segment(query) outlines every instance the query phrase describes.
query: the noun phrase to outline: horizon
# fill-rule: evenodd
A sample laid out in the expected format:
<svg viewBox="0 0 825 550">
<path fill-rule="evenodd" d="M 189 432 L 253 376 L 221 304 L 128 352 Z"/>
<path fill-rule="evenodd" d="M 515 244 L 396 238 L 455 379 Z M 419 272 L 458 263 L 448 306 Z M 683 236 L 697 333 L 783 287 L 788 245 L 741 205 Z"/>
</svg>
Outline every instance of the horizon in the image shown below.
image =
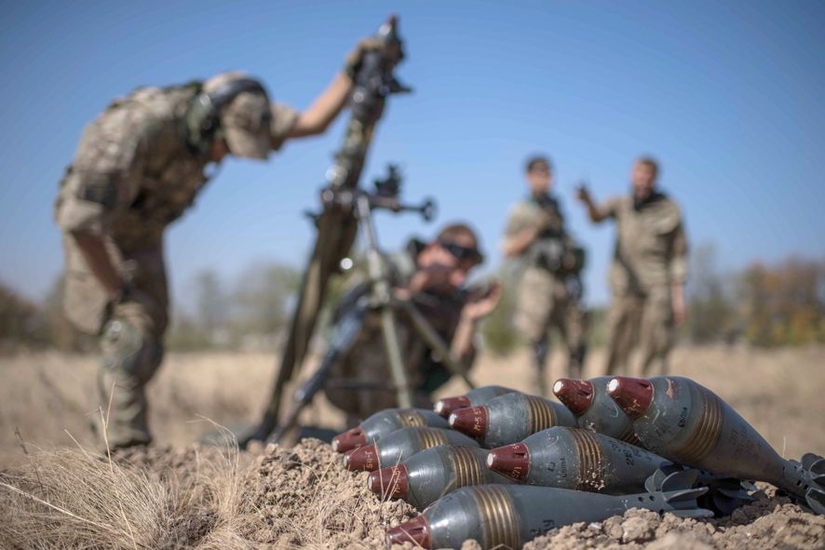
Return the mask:
<svg viewBox="0 0 825 550">
<path fill-rule="evenodd" d="M 429 237 L 450 220 L 467 220 L 478 230 L 487 259 L 485 274 L 501 265 L 500 241 L 509 208 L 526 194 L 522 162 L 533 153 L 547 153 L 555 167 L 555 186 L 573 235 L 589 249 L 585 280 L 587 305 L 604 305 L 609 299 L 606 278 L 615 233 L 611 223 L 592 227 L 573 195 L 575 185 L 584 178 L 598 201 L 627 192 L 629 168 L 636 157 L 649 154 L 661 161 L 660 187 L 682 204 L 691 250 L 713 243 L 719 271 L 728 274 L 757 261 L 771 266 L 794 256 L 824 261 L 825 147 L 825 72 L 818 54 L 825 50 L 825 4 L 756 2 L 606 2 L 427 3 L 367 1 L 340 4 L 335 2 L 195 2 L 106 5 L 90 1 L 67 6 L 32 3 L 11 5 L 0 27 L 0 66 L 9 77 L 0 84 L 2 131 L 0 139 L 0 166 L 5 177 L 0 192 L 0 281 L 31 300 L 42 301 L 63 267 L 60 234 L 50 215 L 62 169 L 70 163 L 84 125 L 97 117 L 111 100 L 141 85 L 168 85 L 239 68 L 261 78 L 274 97 L 303 110 L 331 79 L 359 38 L 371 35 L 392 11 L 398 14 L 407 57 L 395 72 L 415 93 L 390 98 L 361 178 L 362 188 L 384 174 L 386 164 L 399 164 L 405 179 L 402 198 L 411 204 L 433 195 L 440 211 L 434 223 L 426 224 L 412 216 L 376 215 L 379 240 L 385 250 L 399 248 L 408 236 Z M 187 307 L 187 288 L 197 274 L 212 267 L 224 281 L 234 281 L 253 264 L 277 262 L 302 268 L 314 236 L 301 211 L 318 209 L 317 193 L 345 130 L 346 111 L 322 137 L 289 142 L 266 163 L 228 160 L 189 213 L 166 234 L 166 255 L 174 306 Z"/>
</svg>

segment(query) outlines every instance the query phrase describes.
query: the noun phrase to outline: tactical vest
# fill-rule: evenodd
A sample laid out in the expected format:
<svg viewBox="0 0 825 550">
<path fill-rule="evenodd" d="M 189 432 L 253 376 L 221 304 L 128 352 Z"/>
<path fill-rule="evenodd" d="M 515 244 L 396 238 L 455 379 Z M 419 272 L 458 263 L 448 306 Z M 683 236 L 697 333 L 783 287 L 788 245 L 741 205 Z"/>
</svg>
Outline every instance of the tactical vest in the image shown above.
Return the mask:
<svg viewBox="0 0 825 550">
<path fill-rule="evenodd" d="M 527 257 L 530 265 L 534 265 L 546 269 L 552 273 L 557 273 L 560 269 L 565 250 L 563 223 L 563 218 L 557 201 L 548 195 L 540 197 L 530 197 L 529 201 L 542 210 L 544 221 L 536 239 L 530 246 L 527 252 Z"/>
<path fill-rule="evenodd" d="M 149 113 L 149 121 L 144 129 L 146 153 L 141 158 L 143 165 L 133 167 L 141 171 L 142 175 L 138 191 L 133 201 L 112 223 L 112 237 L 123 249 L 132 249 L 150 245 L 159 241 L 166 226 L 181 216 L 193 204 L 197 194 L 209 179 L 203 172 L 209 160 L 204 156 L 197 155 L 190 150 L 185 141 L 182 120 L 189 102 L 200 87 L 190 85 L 181 87 L 165 88 L 143 88 L 135 91 L 123 100 L 111 105 L 109 109 L 126 108 L 142 109 Z"/>
</svg>

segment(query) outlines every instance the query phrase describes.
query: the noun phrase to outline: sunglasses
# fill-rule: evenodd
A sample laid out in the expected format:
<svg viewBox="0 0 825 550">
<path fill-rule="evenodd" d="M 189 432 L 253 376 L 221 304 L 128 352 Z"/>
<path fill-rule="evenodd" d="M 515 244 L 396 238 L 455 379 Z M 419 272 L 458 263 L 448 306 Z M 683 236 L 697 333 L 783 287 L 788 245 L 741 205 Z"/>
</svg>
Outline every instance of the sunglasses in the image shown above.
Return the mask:
<svg viewBox="0 0 825 550">
<path fill-rule="evenodd" d="M 476 249 L 460 245 L 454 242 L 439 239 L 438 244 L 455 258 L 460 261 L 470 260 L 476 263 L 481 263 L 483 259 L 483 255 Z"/>
</svg>

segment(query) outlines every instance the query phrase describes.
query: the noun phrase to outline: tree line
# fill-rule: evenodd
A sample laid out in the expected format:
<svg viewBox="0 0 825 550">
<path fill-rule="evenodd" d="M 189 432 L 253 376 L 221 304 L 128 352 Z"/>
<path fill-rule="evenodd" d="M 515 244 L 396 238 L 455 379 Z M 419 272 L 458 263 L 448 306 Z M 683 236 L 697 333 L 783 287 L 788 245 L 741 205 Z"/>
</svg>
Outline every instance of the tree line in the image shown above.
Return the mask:
<svg viewBox="0 0 825 550">
<path fill-rule="evenodd" d="M 754 262 L 743 269 L 727 273 L 719 271 L 714 246 L 705 243 L 692 251 L 690 280 L 687 289 L 688 317 L 680 332 L 681 341 L 696 344 L 745 342 L 762 347 L 825 343 L 825 261 L 793 257 L 772 264 Z M 300 279 L 300 272 L 296 267 L 277 263 L 261 263 L 250 267 L 233 280 L 228 280 L 213 269 L 206 269 L 197 274 L 187 287 L 189 308 L 176 307 L 166 344 L 172 350 L 225 349 L 274 349 L 283 337 Z M 43 302 L 38 304 L 22 297 L 0 281 L 0 353 L 23 348 L 54 348 L 67 351 L 88 351 L 95 348 L 95 338 L 76 332 L 62 313 L 62 281 L 58 280 Z M 498 273 L 505 286 L 504 297 L 498 309 L 486 320 L 481 332 L 487 349 L 500 355 L 511 351 L 519 342 L 512 320 L 519 271 L 509 264 L 503 264 Z M 604 344 L 605 308 L 591 308 L 591 346 Z M 331 289 L 329 303 L 341 294 L 342 283 L 338 281 Z"/>
</svg>

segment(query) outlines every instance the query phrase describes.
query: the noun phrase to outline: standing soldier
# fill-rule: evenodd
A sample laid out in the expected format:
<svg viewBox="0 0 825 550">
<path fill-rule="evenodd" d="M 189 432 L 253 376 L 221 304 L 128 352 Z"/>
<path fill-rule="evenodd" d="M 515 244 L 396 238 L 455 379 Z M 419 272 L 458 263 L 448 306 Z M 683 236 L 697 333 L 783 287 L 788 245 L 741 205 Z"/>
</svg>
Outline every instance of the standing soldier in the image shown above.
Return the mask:
<svg viewBox="0 0 825 550">
<path fill-rule="evenodd" d="M 86 127 L 73 162 L 62 181 L 54 215 L 62 232 L 67 271 L 64 305 L 68 318 L 84 332 L 101 335 L 103 362 L 98 373 L 99 396 L 104 410 L 108 410 L 108 445 L 113 449 L 150 443 L 145 386 L 159 368 L 163 355 L 163 339 L 168 323 L 167 279 L 163 254 L 163 237 L 166 227 L 184 213 L 207 182 L 206 167 L 228 155 L 265 160 L 271 150 L 278 151 L 286 140 L 322 133 L 342 110 L 353 86 L 352 79 L 367 49 L 380 47 L 380 42 L 366 39 L 348 56 L 346 65 L 308 109 L 300 113 L 280 103 L 272 103 L 261 83 L 240 73 L 223 73 L 207 80 L 178 86 L 140 88 L 110 104 L 104 113 Z"/>
<path fill-rule="evenodd" d="M 564 228 L 564 219 L 557 199 L 550 194 L 553 180 L 551 163 L 547 157 L 537 156 L 527 160 L 525 175 L 530 191 L 529 198 L 516 204 L 511 210 L 504 235 L 503 252 L 507 258 L 522 258 L 526 264 L 519 288 L 515 322 L 517 328 L 530 345 L 536 374 L 536 383 L 541 395 L 547 395 L 545 371 L 549 347 L 549 331 L 552 326 L 557 329 L 569 352 L 569 376 L 580 378 L 583 354 L 578 348 L 583 338 L 571 339 L 583 333 L 580 326 L 571 331 L 568 325 L 571 319 L 569 312 L 571 297 L 567 282 L 578 274 L 583 266 L 584 254 L 582 249 L 577 247 Z"/>
<path fill-rule="evenodd" d="M 598 206 L 594 203 L 587 189 L 581 186 L 577 197 L 586 206 L 591 221 L 598 223 L 610 217 L 616 221 L 616 244 L 609 279 L 613 299 L 608 314 L 608 334 L 609 344 L 606 374 L 611 375 L 629 372 L 629 358 L 633 346 L 638 341 L 641 352 L 640 373 L 644 376 L 651 376 L 651 367 L 655 360 L 660 360 L 662 374 L 668 374 L 667 358 L 673 342 L 674 328 L 683 322 L 685 315 L 683 287 L 687 273 L 687 244 L 682 218 L 678 204 L 656 188 L 658 165 L 653 159 L 644 157 L 637 160 L 632 169 L 631 177 L 633 189 L 631 195 L 612 199 Z"/>
</svg>

